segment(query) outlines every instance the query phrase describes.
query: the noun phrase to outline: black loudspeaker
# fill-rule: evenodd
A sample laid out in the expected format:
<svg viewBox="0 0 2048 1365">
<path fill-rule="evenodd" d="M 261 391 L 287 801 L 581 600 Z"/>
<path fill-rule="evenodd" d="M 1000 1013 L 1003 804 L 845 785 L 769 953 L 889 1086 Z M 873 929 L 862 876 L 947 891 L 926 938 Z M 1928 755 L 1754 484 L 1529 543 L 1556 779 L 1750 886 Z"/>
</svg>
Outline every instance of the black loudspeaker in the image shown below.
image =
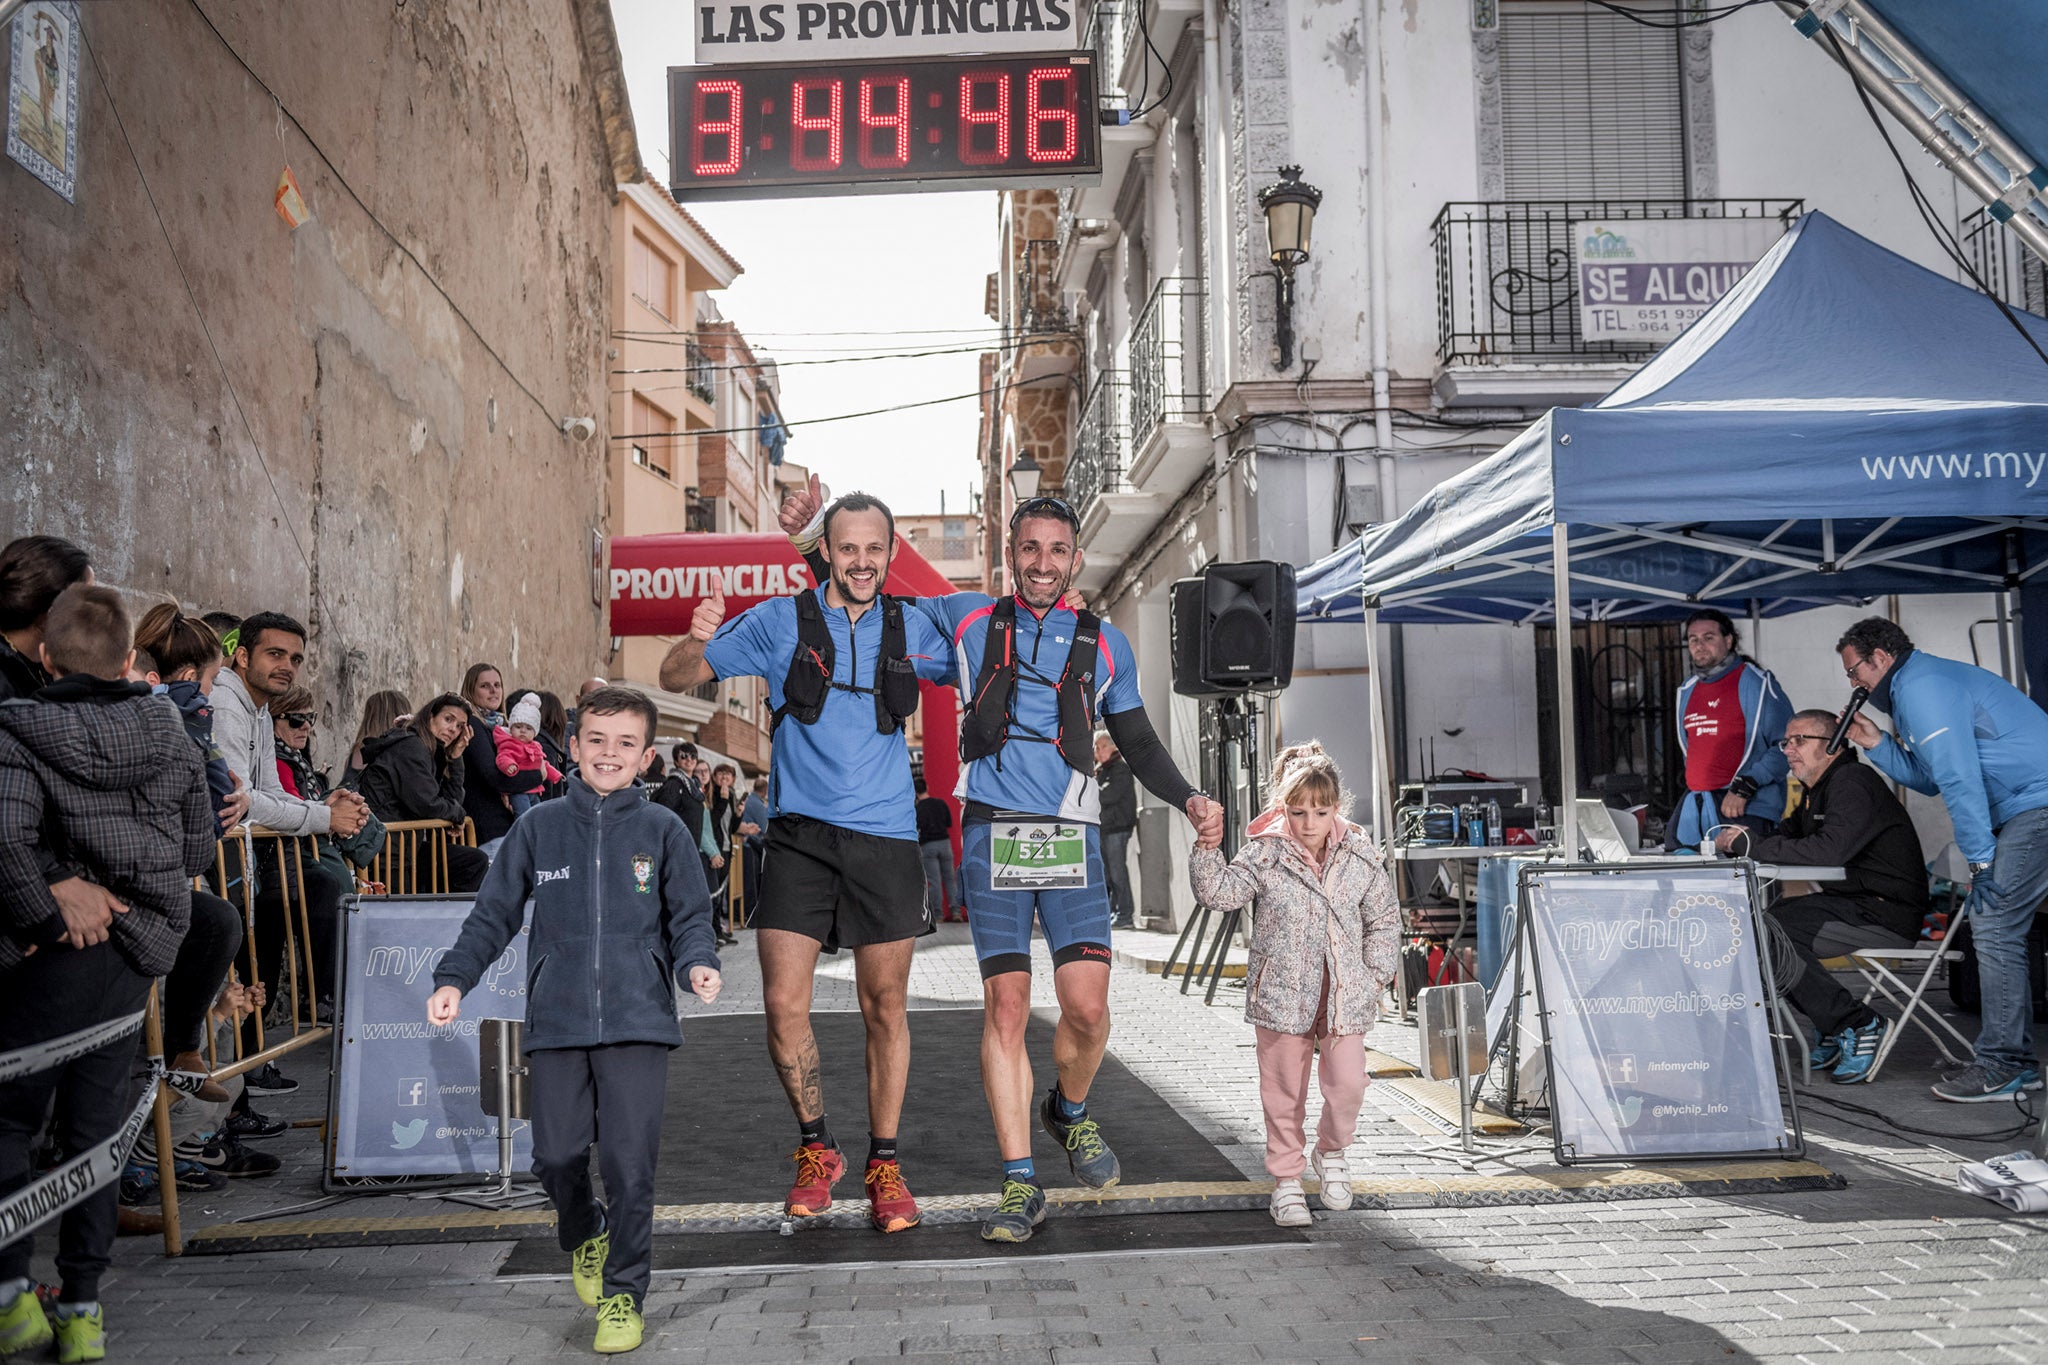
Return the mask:
<svg viewBox="0 0 2048 1365">
<path fill-rule="evenodd" d="M 1285 687 L 1291 679 L 1296 626 L 1294 566 L 1270 561 L 1209 564 L 1201 577 L 1179 580 L 1171 588 L 1173 683 L 1176 693 L 1192 696 L 1219 696 Z"/>
</svg>

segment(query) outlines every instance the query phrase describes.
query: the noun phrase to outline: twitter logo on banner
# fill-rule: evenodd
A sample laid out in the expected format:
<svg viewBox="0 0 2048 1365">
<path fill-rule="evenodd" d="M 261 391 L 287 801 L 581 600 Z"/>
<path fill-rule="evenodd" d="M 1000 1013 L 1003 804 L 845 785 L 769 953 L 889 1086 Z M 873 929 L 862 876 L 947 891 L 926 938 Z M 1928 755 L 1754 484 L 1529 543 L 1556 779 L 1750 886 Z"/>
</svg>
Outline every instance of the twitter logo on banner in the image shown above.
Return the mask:
<svg viewBox="0 0 2048 1365">
<path fill-rule="evenodd" d="M 419 1144 L 423 1137 L 427 1126 L 427 1120 L 424 1117 L 402 1124 L 394 1120 L 392 1125 L 393 1150 L 404 1150 L 412 1148 Z"/>
</svg>

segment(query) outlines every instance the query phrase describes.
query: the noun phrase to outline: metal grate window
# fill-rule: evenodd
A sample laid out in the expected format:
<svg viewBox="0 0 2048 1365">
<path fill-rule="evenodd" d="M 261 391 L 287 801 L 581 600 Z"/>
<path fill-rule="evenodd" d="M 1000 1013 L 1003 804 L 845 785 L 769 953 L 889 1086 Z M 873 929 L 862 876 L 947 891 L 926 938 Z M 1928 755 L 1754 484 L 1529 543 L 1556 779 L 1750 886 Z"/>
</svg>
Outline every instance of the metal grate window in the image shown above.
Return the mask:
<svg viewBox="0 0 2048 1365">
<path fill-rule="evenodd" d="M 1520 0 L 1500 7 L 1499 50 L 1504 188 L 1509 200 L 1580 198 L 1682 198 L 1687 192 L 1678 34 L 1673 30 L 1646 27 L 1589 4 Z M 1643 14 L 1669 20 L 1677 15 L 1675 5 L 1646 2 Z"/>
</svg>

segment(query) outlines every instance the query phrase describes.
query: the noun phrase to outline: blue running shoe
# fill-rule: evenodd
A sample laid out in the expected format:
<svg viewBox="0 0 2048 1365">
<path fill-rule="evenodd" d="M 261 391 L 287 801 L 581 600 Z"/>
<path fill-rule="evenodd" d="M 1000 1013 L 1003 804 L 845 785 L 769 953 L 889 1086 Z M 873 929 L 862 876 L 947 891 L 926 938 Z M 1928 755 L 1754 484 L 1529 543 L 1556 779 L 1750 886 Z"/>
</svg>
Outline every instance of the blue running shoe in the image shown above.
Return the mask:
<svg viewBox="0 0 2048 1365">
<path fill-rule="evenodd" d="M 1935 1097 L 1949 1102 L 1978 1103 L 2015 1099 L 2022 1091 L 2039 1090 L 2043 1084 L 2037 1068 L 2022 1068 L 2009 1072 L 1997 1071 L 1981 1062 L 1976 1062 L 1952 1074 L 1931 1088 Z"/>
<path fill-rule="evenodd" d="M 1046 1131 L 1068 1151 L 1071 1173 L 1088 1188 L 1105 1189 L 1116 1187 L 1120 1180 L 1120 1162 L 1102 1136 L 1094 1120 L 1085 1116 L 1070 1122 L 1061 1117 L 1058 1104 L 1059 1092 L 1056 1085 L 1048 1094 L 1041 1107 L 1040 1116 Z"/>
<path fill-rule="evenodd" d="M 1867 1081 L 1883 1039 L 1891 1026 L 1889 1020 L 1879 1014 L 1866 1024 L 1845 1029 L 1837 1036 L 1836 1043 L 1840 1059 L 1830 1076 L 1834 1083 L 1843 1084 Z"/>
<path fill-rule="evenodd" d="M 981 1223 L 980 1234 L 982 1240 L 1011 1243 L 1020 1243 L 1028 1240 L 1046 1217 L 1047 1199 L 1041 1187 L 1022 1181 L 1006 1179 L 999 1204 Z"/>
<path fill-rule="evenodd" d="M 1809 1067 L 1815 1071 L 1828 1070 L 1834 1067 L 1841 1059 L 1842 1054 L 1838 1036 L 1832 1035 L 1824 1036 L 1816 1032 L 1815 1039 L 1811 1046 L 1808 1061 Z"/>
</svg>

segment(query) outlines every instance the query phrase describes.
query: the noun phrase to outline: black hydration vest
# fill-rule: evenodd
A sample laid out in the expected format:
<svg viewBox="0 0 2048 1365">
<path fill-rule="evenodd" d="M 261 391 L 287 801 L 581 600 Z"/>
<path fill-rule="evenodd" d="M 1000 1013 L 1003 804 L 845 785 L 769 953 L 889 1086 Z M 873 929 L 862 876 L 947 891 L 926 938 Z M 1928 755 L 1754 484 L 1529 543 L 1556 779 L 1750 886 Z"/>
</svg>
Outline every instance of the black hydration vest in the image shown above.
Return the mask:
<svg viewBox="0 0 2048 1365">
<path fill-rule="evenodd" d="M 1053 743 L 1070 767 L 1087 775 L 1096 772 L 1093 751 L 1094 680 L 1101 626 L 1098 616 L 1084 610 L 1077 612 L 1076 631 L 1058 686 L 1058 731 L 1054 738 L 1010 734 L 1017 680 L 1015 640 L 1017 606 L 1014 594 L 995 603 L 990 616 L 982 661 L 961 727 L 960 754 L 965 762 L 996 754 L 1012 737 Z"/>
<path fill-rule="evenodd" d="M 874 696 L 878 732 L 893 735 L 916 710 L 920 700 L 916 673 L 906 656 L 906 637 L 901 600 L 883 593 L 878 603 L 883 614 L 881 655 L 876 664 L 872 688 L 835 680 L 835 649 L 824 613 L 814 591 L 804 591 L 795 597 L 799 640 L 784 682 L 784 702 L 774 712 L 770 733 L 788 715 L 806 725 L 817 723 L 832 688 Z"/>
</svg>

